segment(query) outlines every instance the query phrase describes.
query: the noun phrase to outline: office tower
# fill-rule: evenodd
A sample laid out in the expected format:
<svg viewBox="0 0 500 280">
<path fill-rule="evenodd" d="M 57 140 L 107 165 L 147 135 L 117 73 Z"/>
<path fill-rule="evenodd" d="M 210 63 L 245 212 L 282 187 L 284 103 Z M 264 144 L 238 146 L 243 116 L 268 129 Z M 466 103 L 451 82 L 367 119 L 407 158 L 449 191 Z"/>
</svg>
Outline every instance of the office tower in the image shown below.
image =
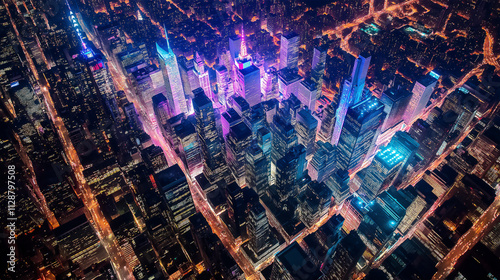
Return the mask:
<svg viewBox="0 0 500 280">
<path fill-rule="evenodd" d="M 299 279 L 304 280 L 318 280 L 323 276 L 319 270 L 319 266 L 314 264 L 297 242 L 294 242 L 276 255 L 271 274 L 271 280 L 295 280 Z"/>
<path fill-rule="evenodd" d="M 317 91 L 316 100 L 320 98 L 322 94 L 322 90 L 323 80 L 325 70 L 328 47 L 324 45 L 321 46 L 314 47 L 311 71 L 311 78 L 313 82 L 317 84 Z"/>
<path fill-rule="evenodd" d="M 166 49 L 162 47 L 157 43 L 156 46 L 160 59 L 160 63 L 164 78 L 167 89 L 167 93 L 169 102 L 172 102 L 171 107 L 172 111 L 172 115 L 176 115 L 182 113 L 188 113 L 186 100 L 181 77 L 180 74 L 176 56 L 172 50 L 169 44 L 168 37 L 168 33 L 165 28 L 166 44 Z"/>
<path fill-rule="evenodd" d="M 239 96 L 235 96 L 232 100 L 232 108 L 236 111 L 238 115 L 242 117 L 243 120 L 248 120 L 250 116 L 251 112 L 251 107 L 247 101 L 243 97 Z"/>
<path fill-rule="evenodd" d="M 272 142 L 272 135 L 268 128 L 264 127 L 258 130 L 256 139 L 259 146 L 262 150 L 265 156 L 269 162 L 271 162 Z"/>
<path fill-rule="evenodd" d="M 470 94 L 464 95 L 461 99 L 459 104 L 457 104 L 459 108 L 454 108 L 458 116 L 456 121 L 450 132 L 452 133 L 456 131 L 460 133 L 464 131 L 472 121 L 476 115 L 476 113 L 479 108 L 479 100 Z"/>
<path fill-rule="evenodd" d="M 299 213 L 298 215 L 301 221 L 309 228 L 310 228 L 328 214 L 330 207 L 332 192 L 324 183 L 320 183 L 316 181 L 312 181 L 307 184 L 304 191 L 299 194 Z"/>
<path fill-rule="evenodd" d="M 258 144 L 257 141 L 253 141 L 251 145 L 247 148 L 245 156 L 245 182 L 247 187 L 254 189 L 259 196 L 263 195 L 266 191 L 269 184 L 270 168 L 270 163 L 269 159 Z"/>
<path fill-rule="evenodd" d="M 390 143 L 386 146 L 381 148 L 370 165 L 366 168 L 360 171 L 356 176 L 360 178 L 361 184 L 360 188 L 358 191 L 359 195 L 366 201 L 374 199 L 381 189 L 390 185 L 391 183 L 410 157 L 415 153 L 419 145 L 409 134 L 402 132 L 398 132 Z"/>
<path fill-rule="evenodd" d="M 135 92 L 139 98 L 142 104 L 146 109 L 149 114 L 148 115 L 152 117 L 154 115 L 153 112 L 152 98 L 158 91 L 163 89 L 163 83 L 162 71 L 154 65 L 149 65 L 149 66 L 135 70 L 131 76 L 132 87 Z"/>
<path fill-rule="evenodd" d="M 169 117 L 169 107 L 167 98 L 161 93 L 159 93 L 152 97 L 152 101 L 154 113 L 158 124 L 161 127 L 167 124 Z"/>
<path fill-rule="evenodd" d="M 339 169 L 334 172 L 329 176 L 325 179 L 325 184 L 332 192 L 334 200 L 337 205 L 341 205 L 350 195 L 349 181 L 350 179 L 348 172 L 344 170 Z"/>
<path fill-rule="evenodd" d="M 241 188 L 237 183 L 233 182 L 228 185 L 225 189 L 225 194 L 227 202 L 227 208 L 228 216 L 232 231 L 236 237 L 240 235 L 245 232 L 246 216 L 246 212 L 247 208 L 243 192 Z"/>
<path fill-rule="evenodd" d="M 433 192 L 433 188 L 428 183 L 423 180 L 421 180 L 415 185 L 414 190 L 417 194 L 415 198 L 411 203 L 406 209 L 406 213 L 401 221 L 398 226 L 398 231 L 402 233 L 402 234 L 406 234 L 415 223 L 420 220 L 423 216 L 430 208 L 438 198 Z M 409 187 L 404 190 L 411 189 Z"/>
<path fill-rule="evenodd" d="M 349 171 L 353 169 L 363 162 L 368 151 L 371 146 L 375 136 L 385 115 L 383 111 L 384 105 L 375 97 L 370 97 L 350 107 L 347 113 L 338 144 L 338 162 L 337 167 Z"/>
<path fill-rule="evenodd" d="M 263 100 L 268 101 L 266 100 L 270 100 L 274 98 L 279 98 L 278 74 L 278 72 L 275 67 L 269 67 L 265 73 L 261 83 L 262 83 L 261 87 L 261 91 L 263 96 Z"/>
<path fill-rule="evenodd" d="M 147 165 L 151 167 L 154 173 L 157 173 L 167 168 L 168 167 L 168 163 L 164 153 L 161 147 L 153 145 L 151 145 L 141 151 L 142 156 L 144 161 Z"/>
<path fill-rule="evenodd" d="M 258 257 L 262 254 L 264 249 L 269 245 L 270 234 L 269 223 L 267 217 L 266 212 L 263 206 L 259 203 L 250 208 L 247 220 L 247 233 L 249 238 L 250 246 L 249 246 L 254 255 Z"/>
<path fill-rule="evenodd" d="M 268 126 L 266 119 L 266 113 L 265 109 L 264 104 L 260 103 L 251 108 L 250 113 L 244 120 L 244 121 L 248 126 L 251 129 L 254 139 L 259 129 L 263 128 Z"/>
<path fill-rule="evenodd" d="M 168 208 L 167 212 L 171 223 L 179 234 L 183 234 L 189 230 L 189 218 L 196 213 L 196 211 L 187 180 L 181 168 L 176 164 L 163 171 L 154 175 L 155 181 L 158 188 L 166 201 Z"/>
<path fill-rule="evenodd" d="M 185 95 L 190 99 L 192 100 L 194 97 L 193 90 L 199 87 L 200 87 L 199 79 L 198 78 L 195 73 L 194 62 L 193 60 L 188 60 L 184 57 L 180 57 L 178 60 L 178 63 Z"/>
<path fill-rule="evenodd" d="M 280 51 L 279 70 L 284 68 L 293 69 L 298 68 L 299 46 L 300 42 L 298 33 L 292 32 L 281 36 Z"/>
<path fill-rule="evenodd" d="M 221 118 L 221 123 L 223 132 L 223 136 L 225 140 L 230 130 L 230 127 L 239 123 L 243 121 L 243 120 L 239 114 L 238 114 L 234 108 L 229 108 L 226 112 L 222 113 Z"/>
<path fill-rule="evenodd" d="M 217 91 L 218 100 L 219 104 L 220 104 L 225 107 L 226 107 L 226 100 L 229 100 L 230 96 L 231 98 L 233 94 L 233 87 L 232 83 L 228 69 L 224 66 L 220 66 L 216 68 L 217 87 L 218 93 Z"/>
<path fill-rule="evenodd" d="M 308 173 L 312 180 L 316 180 L 319 182 L 323 182 L 334 170 L 336 165 L 337 159 L 337 149 L 332 145 L 328 142 L 318 141 L 316 144 L 317 148 L 312 158 L 309 163 L 308 168 Z"/>
<path fill-rule="evenodd" d="M 133 103 L 130 102 L 126 104 L 125 103 L 124 108 L 123 108 L 128 121 L 131 128 L 134 129 L 139 130 L 142 128 L 142 124 L 140 120 L 139 119 L 137 112 Z"/>
<path fill-rule="evenodd" d="M 356 231 L 352 231 L 340 241 L 336 248 L 329 253 L 326 258 L 322 268 L 326 280 L 345 280 L 349 279 L 362 255 L 366 248 L 366 246 L 361 239 Z"/>
<path fill-rule="evenodd" d="M 108 64 L 106 58 L 99 54 L 95 54 L 93 57 L 88 59 L 88 64 L 91 71 L 93 77 L 101 95 L 105 102 L 114 120 L 118 119 L 119 115 L 119 111 L 118 107 L 116 103 L 115 94 L 115 89 L 113 84 L 111 75 L 108 68 Z"/>
<path fill-rule="evenodd" d="M 349 107 L 361 101 L 364 89 L 365 81 L 371 58 L 371 56 L 364 54 L 360 54 L 356 60 L 351 77 L 345 80 L 342 89 L 341 95 L 336 113 L 335 125 L 332 137 L 332 144 L 336 145 L 338 143 L 339 139 L 344 123 L 345 117 L 347 113 Z"/>
<path fill-rule="evenodd" d="M 285 118 L 280 114 L 278 114 L 273 117 L 273 123 L 271 124 L 272 140 L 272 152 L 271 156 L 272 162 L 275 166 L 278 160 L 285 156 L 289 149 L 296 145 L 298 141 L 295 129 L 293 125 Z"/>
<path fill-rule="evenodd" d="M 204 172 L 207 178 L 214 180 L 223 175 L 227 171 L 222 152 L 222 148 L 219 136 L 217 130 L 215 117 L 212 103 L 204 93 L 202 89 L 200 88 L 195 89 L 195 97 L 193 100 L 193 106 L 196 117 L 196 129 L 201 146 L 201 148 L 204 160 Z"/>
<path fill-rule="evenodd" d="M 381 131 L 384 132 L 402 121 L 407 105 L 409 101 L 410 93 L 403 89 L 399 89 L 391 88 L 383 92 L 380 100 L 385 106 L 384 112 L 387 114 L 381 126 Z"/>
<path fill-rule="evenodd" d="M 84 214 L 79 216 L 55 229 L 54 233 L 61 255 L 85 268 L 86 268 L 105 259 L 107 255 L 103 247 L 91 224 L 87 219 Z"/>
<path fill-rule="evenodd" d="M 305 168 L 307 163 L 305 150 L 304 146 L 299 144 L 293 147 L 288 151 L 284 157 L 277 161 L 276 168 L 276 189 L 280 197 L 280 200 L 283 201 L 291 195 L 296 194 L 295 183 L 302 179 L 304 175 Z"/>
<path fill-rule="evenodd" d="M 403 116 L 404 121 L 407 126 L 411 126 L 412 122 L 424 111 L 437 83 L 437 79 L 436 79 L 430 75 L 427 75 L 417 81 L 414 86 L 412 90 L 411 97 L 405 112 Z"/>
<path fill-rule="evenodd" d="M 312 115 L 309 109 L 305 108 L 298 112 L 297 117 L 297 122 L 295 126 L 297 133 L 298 143 L 303 145 L 306 149 L 306 154 L 309 155 L 315 152 L 315 145 L 316 131 L 318 122 Z"/>
<path fill-rule="evenodd" d="M 245 178 L 245 152 L 246 148 L 250 145 L 252 138 L 252 132 L 245 123 L 241 122 L 237 124 L 232 126 L 227 136 L 226 147 L 226 155 L 227 163 L 237 183 L 241 186 L 244 184 Z"/>
<path fill-rule="evenodd" d="M 261 95 L 260 72 L 259 68 L 254 65 L 252 61 L 251 56 L 247 52 L 244 32 L 242 28 L 241 47 L 240 52 L 238 57 L 235 62 L 236 69 L 235 86 L 235 93 L 240 96 L 246 99 L 250 106 L 251 107 L 261 102 Z"/>
<path fill-rule="evenodd" d="M 291 69 L 285 68 L 278 71 L 278 86 L 279 94 L 281 99 L 288 99 L 292 95 L 298 96 L 299 85 L 302 79 L 300 75 Z"/>
<path fill-rule="evenodd" d="M 298 89 L 298 93 L 297 97 L 301 102 L 303 104 L 309 108 L 309 109 L 314 111 L 317 98 L 317 84 L 313 80 L 309 78 L 310 79 L 305 79 L 304 81 L 300 82 Z"/>
<path fill-rule="evenodd" d="M 231 56 L 231 57 L 234 61 L 239 55 L 241 50 L 242 39 L 243 38 L 237 35 L 235 35 L 230 37 L 229 38 L 229 48 Z"/>
<path fill-rule="evenodd" d="M 323 112 L 323 115 L 318 133 L 318 139 L 319 141 L 328 142 L 330 143 L 332 138 L 333 133 L 335 124 L 336 113 L 338 102 L 338 95 L 335 95 L 332 100 L 326 107 Z"/>
<path fill-rule="evenodd" d="M 203 157 L 200 142 L 195 127 L 190 120 L 183 120 L 180 125 L 174 127 L 175 134 L 178 139 L 178 147 L 181 159 L 182 159 L 186 167 L 191 175 L 197 174 L 202 172 L 203 166 Z"/>
<path fill-rule="evenodd" d="M 296 124 L 297 119 L 297 115 L 299 111 L 301 108 L 301 103 L 293 93 L 292 95 L 290 95 L 288 99 L 282 101 L 282 106 L 283 106 L 280 110 L 279 108 L 278 114 L 281 114 L 284 118 L 288 118 L 291 124 L 295 126 Z"/>
</svg>

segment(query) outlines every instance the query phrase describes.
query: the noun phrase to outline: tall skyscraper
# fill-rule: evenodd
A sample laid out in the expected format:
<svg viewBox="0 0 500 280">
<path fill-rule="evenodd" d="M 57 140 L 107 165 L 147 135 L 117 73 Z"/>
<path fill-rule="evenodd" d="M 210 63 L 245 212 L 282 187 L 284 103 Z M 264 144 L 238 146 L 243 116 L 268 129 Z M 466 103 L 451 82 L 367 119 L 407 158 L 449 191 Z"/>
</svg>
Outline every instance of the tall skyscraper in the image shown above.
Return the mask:
<svg viewBox="0 0 500 280">
<path fill-rule="evenodd" d="M 279 97 L 278 78 L 278 74 L 277 70 L 273 67 L 269 67 L 265 73 L 263 78 L 261 82 L 261 91 L 263 96 L 263 100 L 267 101 L 268 100 Z"/>
<path fill-rule="evenodd" d="M 412 95 L 405 112 L 403 116 L 403 120 L 407 126 L 411 126 L 412 122 L 424 111 L 437 83 L 437 79 L 427 74 L 426 76 L 417 81 L 414 86 L 412 90 Z"/>
<path fill-rule="evenodd" d="M 294 126 L 289 122 L 291 121 L 281 114 L 276 114 L 273 119 L 273 123 L 271 124 L 272 140 L 272 152 L 271 156 L 272 162 L 275 166 L 278 160 L 285 156 L 289 149 L 296 145 L 298 140 Z"/>
<path fill-rule="evenodd" d="M 302 78 L 297 72 L 292 69 L 288 68 L 282 68 L 278 73 L 278 86 L 280 98 L 284 99 L 288 99 L 293 95 L 298 96 L 299 85 L 302 79 Z"/>
<path fill-rule="evenodd" d="M 247 231 L 250 243 L 250 248 L 257 258 L 258 258 L 269 245 L 270 233 L 269 224 L 265 209 L 260 203 L 258 203 L 250 209 L 247 219 Z"/>
<path fill-rule="evenodd" d="M 351 77 L 345 80 L 342 89 L 341 95 L 336 113 L 335 125 L 332 137 L 332 144 L 336 145 L 338 143 L 341 132 L 343 127 L 346 114 L 349 107 L 357 103 L 361 100 L 363 93 L 365 81 L 371 58 L 371 56 L 364 54 L 360 54 L 356 60 Z"/>
<path fill-rule="evenodd" d="M 241 49 L 239 55 L 235 62 L 236 67 L 235 88 L 235 92 L 240 96 L 246 99 L 250 106 L 251 107 L 261 102 L 261 97 L 260 70 L 254 65 L 250 56 L 248 55 L 246 45 L 243 29 L 242 28 L 242 32 Z"/>
<path fill-rule="evenodd" d="M 408 133 L 402 132 L 398 132 L 387 146 L 381 148 L 370 165 L 356 174 L 356 175 L 361 183 L 358 193 L 365 201 L 371 201 L 380 191 L 380 190 L 391 184 L 391 183 L 410 157 L 415 154 L 419 145 Z"/>
<path fill-rule="evenodd" d="M 227 106 L 226 102 L 233 94 L 233 86 L 230 73 L 226 67 L 222 65 L 216 68 L 217 87 L 218 93 L 217 91 L 218 100 L 219 104 L 225 107 Z"/>
<path fill-rule="evenodd" d="M 226 139 L 226 153 L 227 163 L 237 183 L 241 186 L 244 184 L 245 178 L 245 152 L 246 148 L 250 145 L 252 137 L 252 132 L 244 122 L 239 123 L 231 127 Z"/>
<path fill-rule="evenodd" d="M 254 189 L 256 193 L 260 196 L 264 194 L 269 184 L 270 168 L 270 162 L 256 141 L 254 141 L 247 149 L 245 157 L 245 182 L 248 187 Z"/>
<path fill-rule="evenodd" d="M 309 163 L 308 168 L 308 173 L 312 180 L 316 180 L 320 182 L 324 181 L 334 170 L 337 162 L 337 149 L 329 142 L 325 142 L 321 141 L 316 142 L 317 148 L 312 158 Z"/>
<path fill-rule="evenodd" d="M 350 171 L 362 163 L 365 158 L 377 132 L 385 115 L 384 111 L 384 106 L 377 98 L 373 96 L 360 102 L 349 108 L 338 144 L 338 168 Z"/>
<path fill-rule="evenodd" d="M 212 100 L 213 100 L 213 92 L 212 92 L 210 83 L 209 74 L 205 64 L 198 52 L 196 52 L 195 55 L 195 60 L 194 64 L 195 68 L 194 74 L 198 77 L 200 87 L 204 90 L 205 94 Z"/>
<path fill-rule="evenodd" d="M 184 162 L 190 174 L 196 174 L 200 173 L 203 169 L 203 157 L 200 142 L 194 125 L 188 120 L 184 119 L 181 124 L 174 127 L 175 134 L 178 139 L 179 147 L 179 153 L 181 158 Z"/>
<path fill-rule="evenodd" d="M 204 160 L 204 172 L 207 178 L 213 181 L 217 178 L 220 178 L 227 170 L 226 164 L 222 152 L 222 148 L 216 125 L 214 110 L 212 103 L 201 88 L 195 89 L 195 97 L 193 100 L 193 106 L 195 113 L 197 122 L 196 123 L 196 129 L 200 142 Z"/>
<path fill-rule="evenodd" d="M 322 268 L 326 280 L 347 280 L 352 274 L 357 263 L 362 256 L 366 248 L 366 246 L 361 239 L 356 231 L 351 231 L 347 236 L 343 238 L 337 246 L 333 250 L 329 251 Z"/>
<path fill-rule="evenodd" d="M 391 88 L 385 91 L 381 96 L 380 100 L 385 106 L 384 111 L 386 114 L 386 116 L 382 123 L 380 131 L 380 135 L 377 140 L 377 146 L 384 145 L 389 142 L 395 132 L 401 130 L 404 123 L 403 121 L 403 117 L 410 98 L 410 94 L 407 90 Z"/>
<path fill-rule="evenodd" d="M 326 58 L 328 49 L 327 46 L 323 45 L 324 46 L 314 47 L 311 71 L 311 77 L 312 81 L 314 81 L 317 86 L 317 91 L 316 100 L 320 98 L 322 94 L 323 77 L 324 75 L 326 63 Z"/>
<path fill-rule="evenodd" d="M 335 95 L 332 100 L 326 107 L 323 112 L 323 115 L 318 133 L 318 140 L 325 142 L 331 142 L 332 137 L 336 121 L 335 121 L 338 102 L 338 95 Z"/>
<path fill-rule="evenodd" d="M 350 178 L 348 172 L 344 170 L 337 170 L 332 174 L 325 180 L 325 184 L 332 192 L 334 198 L 335 204 L 340 205 L 349 197 L 350 193 L 349 182 Z"/>
<path fill-rule="evenodd" d="M 271 280 L 316 280 L 321 279 L 322 275 L 318 266 L 314 264 L 298 243 L 294 242 L 276 255 L 271 274 Z"/>
<path fill-rule="evenodd" d="M 168 209 L 167 211 L 170 221 L 179 234 L 183 234 L 189 230 L 189 218 L 196 213 L 196 211 L 187 180 L 181 168 L 176 164 L 154 175 L 156 184 L 157 184 L 158 188 L 165 198 Z"/>
<path fill-rule="evenodd" d="M 300 83 L 298 87 L 298 93 L 297 97 L 305 107 L 306 105 L 310 110 L 314 111 L 316 102 L 318 86 L 317 85 L 312 79 L 306 79 Z"/>
<path fill-rule="evenodd" d="M 317 126 L 318 122 L 312 115 L 309 109 L 305 108 L 298 112 L 297 117 L 297 121 L 295 126 L 296 132 L 297 130 L 298 143 L 304 145 L 307 155 L 309 155 L 313 153 L 315 149 L 315 142 Z"/>
<path fill-rule="evenodd" d="M 171 105 L 172 115 L 176 115 L 182 113 L 188 113 L 186 100 L 181 77 L 180 74 L 176 56 L 173 52 L 169 44 L 168 37 L 168 33 L 165 28 L 166 44 L 166 49 L 162 47 L 157 43 L 156 48 L 160 58 L 160 63 L 163 74 L 164 80 L 167 87 L 167 93 L 169 101 L 174 103 Z"/>
<path fill-rule="evenodd" d="M 292 32 L 281 36 L 280 50 L 280 54 L 279 69 L 280 70 L 284 68 L 293 69 L 298 68 L 299 44 L 300 44 L 299 40 L 299 36 L 296 32 Z"/>
<path fill-rule="evenodd" d="M 304 175 L 307 162 L 305 150 L 304 146 L 299 144 L 290 149 L 288 153 L 277 162 L 276 167 L 276 189 L 281 201 L 285 200 L 291 195 L 296 195 L 295 183 L 302 179 Z"/>
</svg>

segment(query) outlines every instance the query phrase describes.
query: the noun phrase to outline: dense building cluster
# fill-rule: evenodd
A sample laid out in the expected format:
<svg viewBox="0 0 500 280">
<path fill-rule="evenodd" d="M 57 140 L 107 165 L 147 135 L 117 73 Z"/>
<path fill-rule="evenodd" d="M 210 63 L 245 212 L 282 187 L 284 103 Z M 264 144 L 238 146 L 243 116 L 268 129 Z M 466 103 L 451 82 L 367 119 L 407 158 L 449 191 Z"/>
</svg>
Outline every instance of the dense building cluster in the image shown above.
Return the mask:
<svg viewBox="0 0 500 280">
<path fill-rule="evenodd" d="M 384 279 L 500 279 L 500 117 L 499 36 L 500 4 L 491 0 L 448 1 L 408 0 L 340 1 L 272 0 L 154 0 L 150 1 L 78 0 L 18 1 L 4 0 L 0 8 L 0 117 L 0 166 L 15 175 L 15 207 L 7 208 L 12 193 L 2 188 L 1 246 L 13 252 L 16 261 L 9 262 L 10 255 L 1 254 L 0 279 L 122 279 L 167 279 L 198 280 L 223 279 L 311 280 Z M 15 231 L 10 225 L 9 215 L 15 217 Z"/>
</svg>

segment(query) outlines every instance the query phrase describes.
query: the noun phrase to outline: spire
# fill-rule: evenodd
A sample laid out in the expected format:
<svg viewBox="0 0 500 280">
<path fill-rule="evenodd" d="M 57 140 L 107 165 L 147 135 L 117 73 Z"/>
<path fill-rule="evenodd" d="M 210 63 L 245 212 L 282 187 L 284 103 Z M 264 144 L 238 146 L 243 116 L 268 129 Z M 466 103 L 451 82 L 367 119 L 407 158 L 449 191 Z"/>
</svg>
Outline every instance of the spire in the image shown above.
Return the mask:
<svg viewBox="0 0 500 280">
<path fill-rule="evenodd" d="M 240 53 L 240 57 L 243 58 L 247 56 L 247 49 L 245 39 L 245 37 L 243 25 L 242 24 L 241 35 L 241 42 Z"/>
<path fill-rule="evenodd" d="M 196 51 L 195 56 L 195 60 L 197 64 L 201 64 L 202 62 L 202 60 L 198 52 L 199 51 Z"/>
<path fill-rule="evenodd" d="M 167 51 L 171 52 L 169 51 L 171 51 L 168 38 L 168 32 L 165 26 L 165 25 L 163 26 L 166 40 L 167 46 Z"/>
</svg>

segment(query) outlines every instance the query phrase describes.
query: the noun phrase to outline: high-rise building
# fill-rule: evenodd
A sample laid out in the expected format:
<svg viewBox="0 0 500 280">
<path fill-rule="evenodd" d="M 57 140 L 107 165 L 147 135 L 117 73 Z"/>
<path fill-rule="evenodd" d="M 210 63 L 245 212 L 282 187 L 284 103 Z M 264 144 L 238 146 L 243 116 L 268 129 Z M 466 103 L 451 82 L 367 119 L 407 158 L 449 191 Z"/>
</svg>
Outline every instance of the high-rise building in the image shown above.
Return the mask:
<svg viewBox="0 0 500 280">
<path fill-rule="evenodd" d="M 297 97 L 301 102 L 303 104 L 309 108 L 309 109 L 314 111 L 317 98 L 317 92 L 318 88 L 317 84 L 313 80 L 309 78 L 310 79 L 305 79 L 304 81 L 300 82 L 298 89 L 298 93 Z"/>
<path fill-rule="evenodd" d="M 306 149 L 306 154 L 309 155 L 315 152 L 315 145 L 316 131 L 318 122 L 312 115 L 309 109 L 306 108 L 298 112 L 297 117 L 297 121 L 295 127 L 297 133 L 298 143 L 303 145 Z"/>
<path fill-rule="evenodd" d="M 217 93 L 219 105 L 220 104 L 225 107 L 226 107 L 226 100 L 228 100 L 233 94 L 233 87 L 231 77 L 228 69 L 224 66 L 223 65 L 216 68 L 217 88 L 218 92 Z"/>
<path fill-rule="evenodd" d="M 364 54 L 360 54 L 356 60 L 351 77 L 345 80 L 342 89 L 341 95 L 336 113 L 335 125 L 332 137 L 332 144 L 336 145 L 338 143 L 339 139 L 344 123 L 345 117 L 347 113 L 349 107 L 361 101 L 364 89 L 365 81 L 371 58 L 371 56 Z"/>
<path fill-rule="evenodd" d="M 261 82 L 261 91 L 263 96 L 263 100 L 267 101 L 279 97 L 278 76 L 278 71 L 273 67 L 269 67 L 265 73 L 263 78 Z"/>
<path fill-rule="evenodd" d="M 360 102 L 349 108 L 346 117 L 338 143 L 338 168 L 350 171 L 362 163 L 366 156 L 383 119 L 385 117 L 384 106 L 376 97 L 371 97 Z"/>
<path fill-rule="evenodd" d="M 276 164 L 278 160 L 285 156 L 289 149 L 296 145 L 298 140 L 297 139 L 296 132 L 294 126 L 284 117 L 280 114 L 276 114 L 273 119 L 273 123 L 271 124 L 272 140 L 272 163 Z"/>
<path fill-rule="evenodd" d="M 314 47 L 311 71 L 311 79 L 317 86 L 316 96 L 316 100 L 320 98 L 322 93 L 323 78 L 325 70 L 326 62 L 326 58 L 328 49 L 327 46 L 323 45 L 324 46 Z"/>
<path fill-rule="evenodd" d="M 229 48 L 231 56 L 231 57 L 234 61 L 239 55 L 241 50 L 241 43 L 242 39 L 240 36 L 236 35 L 229 37 Z"/>
<path fill-rule="evenodd" d="M 294 242 L 276 255 L 271 274 L 271 280 L 318 280 L 323 276 L 319 270 L 319 266 L 315 265 L 297 242 Z"/>
<path fill-rule="evenodd" d="M 360 178 L 361 184 L 360 188 L 358 192 L 365 201 L 370 201 L 378 194 L 380 190 L 387 186 L 391 183 L 410 157 L 415 153 L 419 145 L 410 135 L 404 132 L 398 132 L 390 143 L 386 146 L 381 148 L 370 165 L 366 168 L 358 172 L 356 176 Z"/>
<path fill-rule="evenodd" d="M 179 146 L 178 147 L 180 156 L 184 163 L 190 174 L 197 174 L 203 171 L 203 157 L 200 142 L 194 125 L 188 120 L 183 120 L 180 124 L 174 127 L 175 134 L 178 139 Z"/>
<path fill-rule="evenodd" d="M 245 178 L 245 151 L 248 146 L 249 148 L 252 138 L 252 132 L 245 123 L 241 122 L 231 127 L 226 139 L 226 155 L 227 163 L 237 183 L 241 186 L 244 184 Z"/>
<path fill-rule="evenodd" d="M 270 168 L 270 163 L 269 158 L 265 155 L 263 151 L 259 146 L 255 140 L 251 145 L 247 148 L 245 157 L 246 161 L 245 166 L 245 182 L 248 187 L 254 189 L 259 196 L 264 194 L 267 189 L 269 184 Z"/>
<path fill-rule="evenodd" d="M 252 251 L 257 257 L 261 255 L 265 249 L 269 246 L 270 232 L 269 223 L 267 217 L 266 212 L 263 206 L 259 203 L 250 208 L 247 220 L 247 233 L 249 238 L 250 246 L 249 246 Z"/>
<path fill-rule="evenodd" d="M 154 176 L 157 187 L 163 195 L 168 207 L 167 213 L 172 224 L 179 234 L 183 234 L 189 230 L 189 218 L 196 213 L 196 211 L 187 180 L 181 168 L 177 164 L 158 173 Z"/>
<path fill-rule="evenodd" d="M 213 91 L 211 89 L 209 74 L 206 66 L 205 63 L 197 51 L 195 54 L 195 58 L 194 65 L 195 69 L 194 73 L 198 78 L 200 87 L 204 90 L 205 94 L 212 100 L 214 101 L 213 95 Z"/>
<path fill-rule="evenodd" d="M 152 97 L 153 107 L 154 112 L 158 125 L 161 127 L 167 124 L 169 117 L 169 106 L 167 98 L 161 93 L 158 94 Z"/>
<path fill-rule="evenodd" d="M 184 57 L 180 57 L 178 60 L 179 67 L 180 73 L 185 95 L 191 100 L 194 98 L 193 90 L 199 87 L 200 87 L 199 81 L 194 71 L 194 64 L 193 60 L 188 60 Z"/>
<path fill-rule="evenodd" d="M 205 94 L 201 88 L 195 89 L 195 97 L 193 100 L 193 106 L 196 117 L 196 129 L 201 146 L 201 148 L 204 160 L 204 172 L 207 178 L 208 178 L 212 181 L 219 177 L 224 176 L 223 174 L 227 172 L 227 168 L 224 159 L 221 142 L 217 130 L 213 106 L 211 101 Z"/>
<path fill-rule="evenodd" d="M 299 46 L 300 42 L 298 33 L 292 32 L 281 36 L 280 50 L 280 54 L 279 69 L 280 70 L 284 68 L 293 69 L 298 68 Z"/>
<path fill-rule="evenodd" d="M 349 182 L 350 178 L 348 172 L 344 170 L 337 170 L 327 178 L 326 177 L 325 184 L 332 192 L 333 197 L 336 204 L 340 205 L 349 197 L 350 193 Z"/>
<path fill-rule="evenodd" d="M 437 79 L 431 76 L 432 75 L 427 75 L 416 82 L 412 90 L 412 94 L 410 100 L 403 116 L 403 120 L 407 126 L 410 126 L 413 122 L 423 111 L 425 109 L 437 83 Z"/>
<path fill-rule="evenodd" d="M 290 196 L 296 195 L 295 183 L 304 177 L 305 169 L 307 162 L 306 158 L 306 154 L 304 146 L 299 144 L 293 147 L 288 151 L 286 155 L 279 160 L 276 165 L 276 189 L 281 201 L 283 201 Z"/>
<path fill-rule="evenodd" d="M 304 191 L 299 194 L 299 211 L 298 215 L 301 221 L 309 228 L 310 228 L 328 214 L 330 207 L 332 192 L 329 188 L 326 187 L 324 183 L 320 183 L 316 181 L 312 181 L 307 184 Z"/>
<path fill-rule="evenodd" d="M 265 156 L 269 162 L 271 162 L 272 142 L 272 135 L 268 128 L 264 127 L 258 130 L 257 135 L 257 142 L 259 146 L 262 150 Z"/>
<path fill-rule="evenodd" d="M 334 130 L 336 114 L 336 111 L 338 103 L 338 95 L 335 95 L 332 100 L 326 107 L 323 112 L 323 115 L 318 133 L 318 141 L 329 142 L 330 144 Z"/>
<path fill-rule="evenodd" d="M 322 267 L 322 271 L 324 274 L 326 280 L 345 280 L 349 279 L 362 255 L 366 248 L 366 246 L 361 239 L 356 231 L 351 231 L 347 236 L 342 239 L 335 249 L 329 252 Z"/>
<path fill-rule="evenodd" d="M 298 96 L 299 85 L 302 79 L 300 75 L 292 69 L 285 68 L 278 71 L 278 84 L 279 94 L 281 99 L 288 99 L 292 95 Z"/>
<path fill-rule="evenodd" d="M 309 163 L 308 168 L 308 173 L 312 180 L 316 180 L 319 182 L 323 182 L 335 169 L 336 164 L 337 160 L 337 150 L 330 142 L 316 141 L 317 148 L 314 154 Z"/>
<path fill-rule="evenodd" d="M 166 48 L 161 47 L 157 42 L 156 46 L 160 59 L 160 63 L 163 74 L 164 80 L 167 87 L 167 93 L 169 101 L 173 103 L 172 110 L 172 115 L 176 115 L 182 113 L 188 113 L 186 100 L 183 86 L 178 64 L 177 63 L 177 58 L 171 48 L 169 44 L 168 37 L 168 33 L 165 28 L 166 42 Z"/>
<path fill-rule="evenodd" d="M 259 68 L 254 65 L 251 58 L 247 52 L 246 44 L 243 29 L 242 31 L 241 49 L 238 57 L 235 62 L 236 67 L 235 88 L 235 93 L 242 97 L 246 99 L 250 106 L 251 107 L 261 102 L 261 93 L 260 72 Z"/>
</svg>

